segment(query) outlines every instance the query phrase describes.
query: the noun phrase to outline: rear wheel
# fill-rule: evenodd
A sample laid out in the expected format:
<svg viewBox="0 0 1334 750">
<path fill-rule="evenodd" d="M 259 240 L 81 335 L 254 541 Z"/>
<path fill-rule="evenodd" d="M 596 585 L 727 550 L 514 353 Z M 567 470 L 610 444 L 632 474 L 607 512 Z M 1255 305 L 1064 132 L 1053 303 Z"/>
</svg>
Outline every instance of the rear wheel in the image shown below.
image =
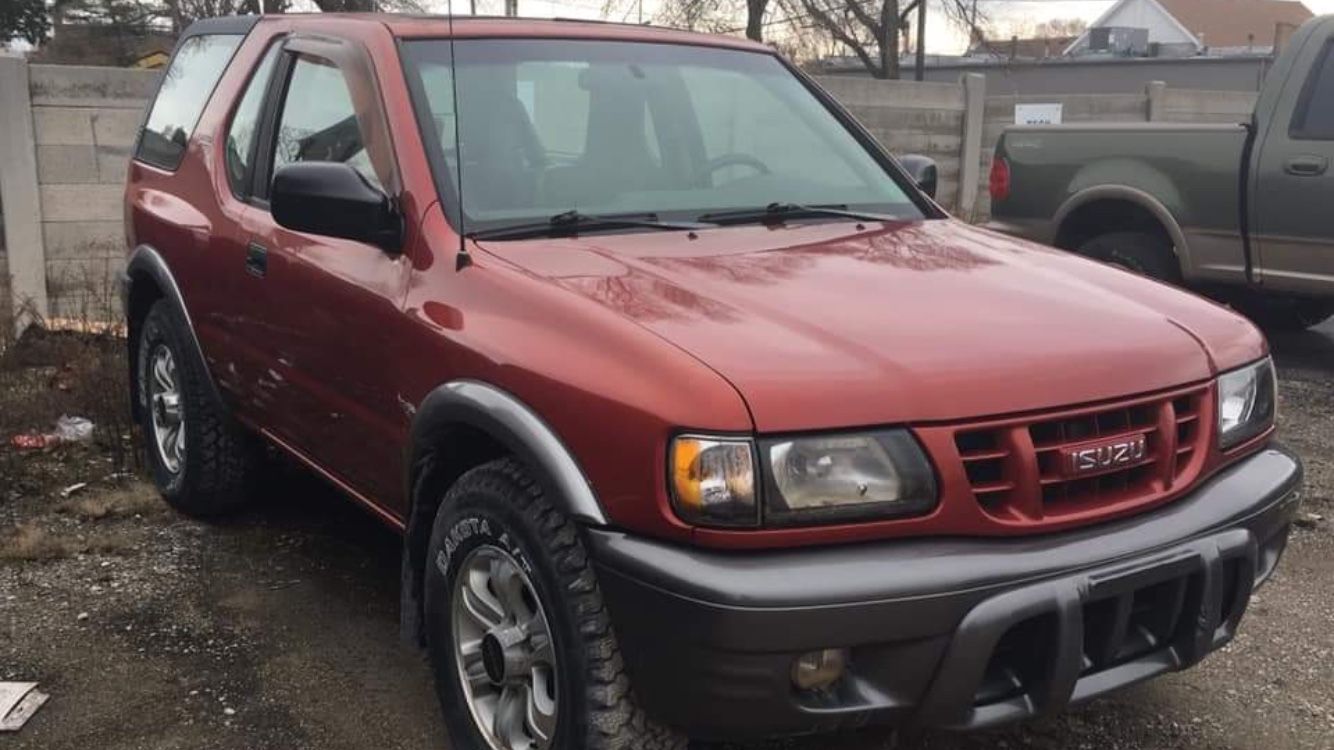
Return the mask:
<svg viewBox="0 0 1334 750">
<path fill-rule="evenodd" d="M 1263 328 L 1276 331 L 1300 331 L 1320 325 L 1334 316 L 1334 301 L 1287 297 L 1265 297 L 1257 299 L 1249 299 L 1238 303 L 1237 307 L 1248 317 Z"/>
<path fill-rule="evenodd" d="M 648 720 L 634 702 L 610 619 L 576 526 L 547 501 L 538 485 L 515 460 L 501 459 L 468 471 L 449 491 L 437 514 L 428 551 L 424 593 L 427 645 L 451 745 L 456 750 L 685 750 L 685 738 Z"/>
<path fill-rule="evenodd" d="M 174 508 L 195 516 L 214 516 L 234 511 L 248 500 L 247 487 L 253 461 L 250 447 L 240 429 L 208 387 L 207 374 L 190 352 L 189 332 L 183 319 L 163 300 L 152 306 L 143 324 L 136 359 L 141 425 L 146 445 L 147 462 L 159 491 Z"/>
<path fill-rule="evenodd" d="M 1181 272 L 1171 242 L 1161 235 L 1149 232 L 1126 231 L 1106 233 L 1094 237 L 1082 243 L 1076 251 L 1080 254 L 1146 276 L 1173 284 L 1181 284 Z"/>
</svg>

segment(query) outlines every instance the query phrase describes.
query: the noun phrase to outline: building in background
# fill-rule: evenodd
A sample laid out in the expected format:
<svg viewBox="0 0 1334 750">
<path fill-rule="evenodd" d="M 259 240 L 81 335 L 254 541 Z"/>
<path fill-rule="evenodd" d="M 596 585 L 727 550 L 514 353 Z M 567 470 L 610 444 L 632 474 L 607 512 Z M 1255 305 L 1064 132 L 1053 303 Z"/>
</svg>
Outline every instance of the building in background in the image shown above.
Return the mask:
<svg viewBox="0 0 1334 750">
<path fill-rule="evenodd" d="M 1302 2 L 1294 0 L 1119 0 L 1063 51 L 1067 55 L 1100 54 L 1110 56 L 1155 57 L 1181 57 L 1198 55 L 1271 54 L 1301 25 L 1314 16 Z"/>
</svg>

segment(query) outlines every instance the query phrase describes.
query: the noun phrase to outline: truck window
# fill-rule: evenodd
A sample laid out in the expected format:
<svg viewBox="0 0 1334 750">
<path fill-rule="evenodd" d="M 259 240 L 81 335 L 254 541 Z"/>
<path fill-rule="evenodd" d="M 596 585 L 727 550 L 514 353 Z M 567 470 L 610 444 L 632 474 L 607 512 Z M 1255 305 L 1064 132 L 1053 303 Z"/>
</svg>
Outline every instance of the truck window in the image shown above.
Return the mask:
<svg viewBox="0 0 1334 750">
<path fill-rule="evenodd" d="M 276 134 L 271 175 L 284 165 L 304 161 L 329 161 L 346 163 L 354 167 L 376 186 L 383 185 L 369 158 L 353 104 L 350 89 L 342 71 L 328 62 L 303 56 L 298 58 L 293 67 Z"/>
<path fill-rule="evenodd" d="M 243 37 L 236 34 L 192 36 L 181 44 L 165 74 L 136 149 L 135 159 L 164 169 L 175 170 L 179 164 L 196 124 L 216 85 Z"/>
<path fill-rule="evenodd" d="M 1334 40 L 1329 40 L 1325 45 L 1317 61 L 1304 88 L 1294 116 L 1290 136 L 1295 139 L 1310 140 L 1334 140 Z"/>
<path fill-rule="evenodd" d="M 270 48 L 257 67 L 237 108 L 227 132 L 225 157 L 228 179 L 234 194 L 241 199 L 249 193 L 249 184 L 260 115 L 267 87 L 278 55 L 279 45 L 275 43 Z"/>
</svg>

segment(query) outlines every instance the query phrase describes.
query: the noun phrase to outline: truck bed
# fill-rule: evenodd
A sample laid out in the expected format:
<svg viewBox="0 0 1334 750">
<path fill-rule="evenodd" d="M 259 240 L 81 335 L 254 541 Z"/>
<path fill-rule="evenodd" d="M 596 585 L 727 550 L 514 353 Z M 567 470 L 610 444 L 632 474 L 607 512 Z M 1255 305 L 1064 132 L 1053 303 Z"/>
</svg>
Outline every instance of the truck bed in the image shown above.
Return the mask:
<svg viewBox="0 0 1334 750">
<path fill-rule="evenodd" d="M 999 153 L 1009 160 L 1015 190 L 1004 204 L 1004 218 L 1051 219 L 1051 210 L 1082 190 L 1097 186 L 1118 185 L 1142 189 L 1159 198 L 1186 229 L 1237 232 L 1241 161 L 1248 128 L 1242 125 L 1139 123 L 1121 124 L 1081 124 L 1057 126 L 1025 126 L 1006 129 Z"/>
</svg>

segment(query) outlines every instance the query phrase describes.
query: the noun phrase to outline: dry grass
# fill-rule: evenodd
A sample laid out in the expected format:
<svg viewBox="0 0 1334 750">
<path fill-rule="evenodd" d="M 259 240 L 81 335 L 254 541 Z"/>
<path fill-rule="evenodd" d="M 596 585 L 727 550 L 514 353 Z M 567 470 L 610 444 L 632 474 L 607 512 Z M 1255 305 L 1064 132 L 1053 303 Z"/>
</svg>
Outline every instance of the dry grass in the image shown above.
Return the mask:
<svg viewBox="0 0 1334 750">
<path fill-rule="evenodd" d="M 59 558 L 69 556 L 71 552 L 69 543 L 49 533 L 35 524 L 22 524 L 8 535 L 0 538 L 0 560 L 33 561 Z"/>
<path fill-rule="evenodd" d="M 89 534 L 77 534 L 59 533 L 33 523 L 20 524 L 7 534 L 0 534 L 0 561 L 25 562 L 56 560 L 83 554 L 123 555 L 131 553 L 135 546 L 135 537 L 129 530 L 116 528 L 98 529 Z"/>
<path fill-rule="evenodd" d="M 73 497 L 57 505 L 58 512 L 86 520 L 96 521 L 104 519 L 153 514 L 166 511 L 167 507 L 154 487 L 144 482 L 135 482 L 127 486 L 107 491 L 94 491 L 86 497 Z"/>
<path fill-rule="evenodd" d="M 13 435 L 32 432 L 43 434 L 53 430 L 55 422 L 63 415 L 88 418 L 95 426 L 91 448 L 111 457 L 113 471 L 137 471 L 140 467 L 130 412 L 128 374 L 124 340 L 114 332 L 84 333 L 30 327 L 21 339 L 0 357 L 0 478 L 23 477 L 33 466 L 30 454 L 10 448 L 8 442 Z"/>
<path fill-rule="evenodd" d="M 123 321 L 120 316 L 114 269 L 121 261 L 108 259 L 104 268 L 84 263 L 81 273 L 68 274 L 48 282 L 49 287 L 60 294 L 64 317 L 45 319 L 30 301 L 18 305 L 16 319 L 28 325 L 22 336 L 15 340 L 7 309 L 0 318 L 4 328 L 0 335 L 0 443 L 7 443 L 12 435 L 25 432 L 48 433 L 61 415 L 87 418 L 95 424 L 94 447 L 112 456 L 117 471 L 138 470 L 139 465 L 130 413 L 128 364 L 126 359 Z M 0 478 L 23 468 L 7 461 L 0 445 Z"/>
</svg>

